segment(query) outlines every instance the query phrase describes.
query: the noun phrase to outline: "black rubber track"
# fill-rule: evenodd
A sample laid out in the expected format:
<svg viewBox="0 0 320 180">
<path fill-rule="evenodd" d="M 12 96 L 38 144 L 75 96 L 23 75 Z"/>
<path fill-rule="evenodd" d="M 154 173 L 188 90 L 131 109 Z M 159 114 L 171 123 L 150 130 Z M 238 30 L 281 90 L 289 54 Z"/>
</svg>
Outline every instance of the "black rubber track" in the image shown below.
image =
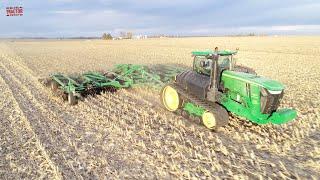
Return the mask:
<svg viewBox="0 0 320 180">
<path fill-rule="evenodd" d="M 179 94 L 185 103 L 186 102 L 191 102 L 211 112 L 215 115 L 217 122 L 216 121 L 217 124 L 215 128 L 214 129 L 227 125 L 229 121 L 229 116 L 227 110 L 219 104 L 217 103 L 211 103 L 207 101 L 202 100 L 191 94 L 185 91 L 185 90 L 175 83 L 174 83 L 167 84 L 174 88 Z"/>
</svg>

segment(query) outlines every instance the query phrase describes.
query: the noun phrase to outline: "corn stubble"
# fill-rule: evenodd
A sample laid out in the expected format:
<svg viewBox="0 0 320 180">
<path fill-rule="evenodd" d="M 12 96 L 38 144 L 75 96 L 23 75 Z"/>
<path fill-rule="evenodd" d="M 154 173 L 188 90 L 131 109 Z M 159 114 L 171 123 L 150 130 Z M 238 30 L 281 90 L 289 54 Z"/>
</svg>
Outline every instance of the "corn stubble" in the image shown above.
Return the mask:
<svg viewBox="0 0 320 180">
<path fill-rule="evenodd" d="M 99 179 L 107 177 L 113 179 L 134 177 L 147 179 L 160 178 L 175 178 L 202 179 L 213 177 L 241 179 L 261 178 L 319 178 L 320 165 L 319 99 L 320 79 L 320 37 L 219 37 L 213 38 L 161 39 L 110 41 L 34 41 L 0 42 L 0 123 L 0 178 L 51 178 L 55 179 L 90 178 Z M 191 66 L 190 51 L 197 49 L 215 48 L 226 49 L 240 48 L 238 63 L 244 64 L 253 68 L 260 74 L 281 81 L 287 87 L 281 107 L 296 107 L 299 116 L 295 121 L 279 126 L 268 125 L 258 126 L 238 117 L 231 115 L 229 125 L 213 133 L 197 123 L 166 111 L 161 107 L 157 91 L 150 88 L 137 88 L 126 90 L 121 90 L 116 93 L 107 93 L 94 97 L 89 97 L 72 108 L 55 96 L 37 80 L 53 72 L 79 73 L 91 70 L 101 70 L 109 68 L 118 63 L 180 64 Z"/>
</svg>

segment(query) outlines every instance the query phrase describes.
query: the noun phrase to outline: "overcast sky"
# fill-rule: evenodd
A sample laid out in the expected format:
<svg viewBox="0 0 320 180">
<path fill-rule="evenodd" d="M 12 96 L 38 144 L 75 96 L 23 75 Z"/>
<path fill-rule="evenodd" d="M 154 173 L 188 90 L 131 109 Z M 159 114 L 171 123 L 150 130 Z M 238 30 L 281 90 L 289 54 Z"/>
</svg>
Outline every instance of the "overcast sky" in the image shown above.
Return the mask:
<svg viewBox="0 0 320 180">
<path fill-rule="evenodd" d="M 280 34 L 320 34 L 320 0 L 237 0 L 135 0 L 53 0 L 49 1 L 41 0 L 1 0 L 0 9 L 0 37 L 23 37 L 27 36 L 38 37 L 99 36 L 104 32 L 109 32 L 116 36 L 121 31 L 131 31 L 135 34 L 145 34 L 149 35 L 158 34 L 183 35 L 221 35 L 253 33 Z M 6 9 L 9 6 L 23 6 L 25 14 L 21 17 L 6 17 Z"/>
</svg>

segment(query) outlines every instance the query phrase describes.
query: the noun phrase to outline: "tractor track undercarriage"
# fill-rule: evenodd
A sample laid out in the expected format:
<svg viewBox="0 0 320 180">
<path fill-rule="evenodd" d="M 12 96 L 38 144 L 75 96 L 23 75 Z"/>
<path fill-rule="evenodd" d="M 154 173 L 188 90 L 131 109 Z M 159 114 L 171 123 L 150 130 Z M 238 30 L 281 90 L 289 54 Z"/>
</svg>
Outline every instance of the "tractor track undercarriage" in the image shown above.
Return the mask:
<svg viewBox="0 0 320 180">
<path fill-rule="evenodd" d="M 175 83 L 168 84 L 171 86 L 177 91 L 183 101 L 182 105 L 188 102 L 190 102 L 205 109 L 205 111 L 208 111 L 216 115 L 217 119 L 217 124 L 215 128 L 221 127 L 227 125 L 229 120 L 229 116 L 228 113 L 220 104 L 206 101 L 204 100 L 202 100 L 193 95 L 189 93 L 185 90 Z M 190 116 L 192 120 L 198 121 L 200 120 L 201 122 L 201 116 L 200 119 L 198 117 L 200 116 L 196 116 L 192 115 L 186 111 L 182 108 L 179 108 L 179 112 L 178 110 L 177 113 L 182 115 L 183 117 L 190 118 Z"/>
</svg>

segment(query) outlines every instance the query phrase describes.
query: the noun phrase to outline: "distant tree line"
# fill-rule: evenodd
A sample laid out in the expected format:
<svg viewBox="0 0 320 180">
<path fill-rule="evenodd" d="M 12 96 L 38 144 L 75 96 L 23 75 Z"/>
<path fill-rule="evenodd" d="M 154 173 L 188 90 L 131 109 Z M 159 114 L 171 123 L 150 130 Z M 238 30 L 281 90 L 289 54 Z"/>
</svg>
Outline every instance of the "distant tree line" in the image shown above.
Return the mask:
<svg viewBox="0 0 320 180">
<path fill-rule="evenodd" d="M 256 34 L 252 32 L 248 32 L 250 33 L 239 34 L 221 35 L 168 35 L 162 34 L 152 35 L 148 35 L 148 38 L 179 38 L 196 37 L 224 37 L 222 36 L 231 37 L 237 37 L 254 36 L 269 36 L 266 34 Z M 103 33 L 103 34 L 101 38 L 104 40 L 122 39 L 133 39 L 134 37 L 132 32 L 128 31 L 129 32 L 121 31 L 118 37 L 114 37 L 109 33 Z"/>
<path fill-rule="evenodd" d="M 113 38 L 111 34 L 109 33 L 103 33 L 102 38 L 104 40 L 112 40 Z"/>
<path fill-rule="evenodd" d="M 125 32 L 123 31 L 119 33 L 119 37 L 116 39 L 132 39 L 133 37 L 133 33 L 131 32 Z M 109 33 L 103 33 L 102 37 L 100 37 L 104 40 L 111 40 L 115 38 Z"/>
</svg>

